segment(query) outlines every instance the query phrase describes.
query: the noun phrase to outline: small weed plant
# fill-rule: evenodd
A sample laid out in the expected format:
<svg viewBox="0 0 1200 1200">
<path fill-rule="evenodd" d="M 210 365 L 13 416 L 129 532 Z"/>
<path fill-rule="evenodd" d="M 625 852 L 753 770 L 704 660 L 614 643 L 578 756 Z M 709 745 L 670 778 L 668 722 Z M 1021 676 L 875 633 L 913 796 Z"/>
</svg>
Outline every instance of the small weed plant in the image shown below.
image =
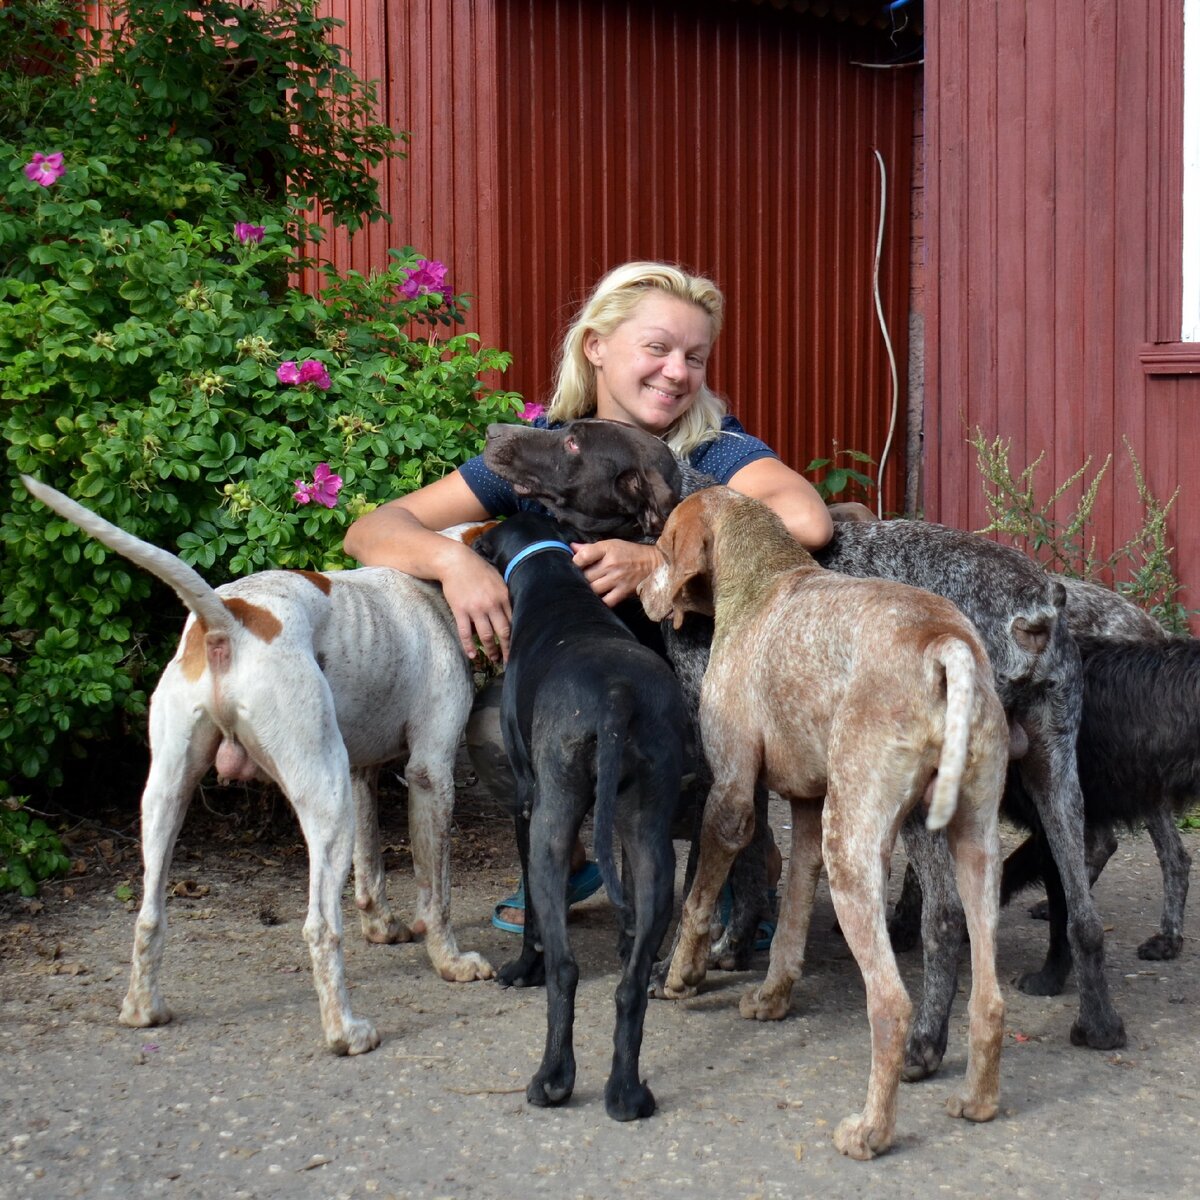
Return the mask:
<svg viewBox="0 0 1200 1200">
<path fill-rule="evenodd" d="M 831 457 L 814 458 L 805 469 L 807 474 L 812 475 L 824 472 L 813 483 L 814 488 L 826 503 L 849 500 L 869 503 L 871 493 L 877 490 L 877 482 L 867 474 L 851 465 L 839 464 L 838 459 L 848 459 L 852 462 L 874 467 L 876 461 L 862 451 L 850 449 L 837 449 L 836 442 Z"/>
<path fill-rule="evenodd" d="M 1175 574 L 1166 520 L 1179 495 L 1178 488 L 1164 504 L 1151 493 L 1141 465 L 1127 437 L 1124 441 L 1144 513 L 1141 528 L 1124 544 L 1105 557 L 1097 555 L 1095 538 L 1088 533 L 1100 489 L 1111 463 L 1111 455 L 1089 481 L 1090 458 L 1063 483 L 1053 488 L 1047 498 L 1040 499 L 1034 478 L 1045 457 L 1044 453 L 1016 475 L 1010 464 L 1011 442 L 998 438 L 989 442 L 978 428 L 969 444 L 975 449 L 990 519 L 981 533 L 998 533 L 1008 537 L 1050 571 L 1084 579 L 1116 578 L 1116 590 L 1154 616 L 1171 633 L 1188 633 L 1191 612 L 1180 600 L 1183 588 Z M 1054 516 L 1059 500 L 1078 483 L 1082 483 L 1082 496 L 1065 520 Z"/>
</svg>

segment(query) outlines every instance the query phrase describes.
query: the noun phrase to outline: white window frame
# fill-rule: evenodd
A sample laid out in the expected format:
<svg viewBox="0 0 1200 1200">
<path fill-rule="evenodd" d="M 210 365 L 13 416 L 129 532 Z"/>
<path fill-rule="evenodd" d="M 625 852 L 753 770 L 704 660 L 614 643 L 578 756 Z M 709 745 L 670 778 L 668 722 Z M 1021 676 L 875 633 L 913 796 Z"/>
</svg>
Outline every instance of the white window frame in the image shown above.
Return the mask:
<svg viewBox="0 0 1200 1200">
<path fill-rule="evenodd" d="M 1184 0 L 1184 109 L 1183 132 L 1183 236 L 1181 340 L 1185 342 L 1200 342 L 1200 0 Z"/>
</svg>

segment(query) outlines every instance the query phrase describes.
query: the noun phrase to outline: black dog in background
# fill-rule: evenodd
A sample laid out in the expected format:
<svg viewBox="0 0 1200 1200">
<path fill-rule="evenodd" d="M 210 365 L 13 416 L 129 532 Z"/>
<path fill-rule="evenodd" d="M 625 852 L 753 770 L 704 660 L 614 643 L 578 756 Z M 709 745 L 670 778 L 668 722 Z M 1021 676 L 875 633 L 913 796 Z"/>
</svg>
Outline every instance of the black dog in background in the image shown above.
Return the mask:
<svg viewBox="0 0 1200 1200">
<path fill-rule="evenodd" d="M 578 967 L 570 949 L 566 924 L 570 851 L 588 811 L 595 805 L 594 852 L 610 899 L 618 909 L 623 970 L 617 992 L 613 1066 L 605 1091 L 606 1112 L 617 1121 L 646 1117 L 655 1110 L 654 1096 L 639 1078 L 639 1058 L 651 968 L 672 916 L 675 860 L 670 830 L 680 789 L 688 721 L 678 683 L 664 660 L 640 643 L 596 595 L 573 562 L 567 534 L 550 517 L 520 512 L 474 538 L 473 547 L 504 574 L 512 598 L 513 626 L 501 708 L 503 737 L 516 782 L 514 817 L 526 891 L 522 955 L 497 973 L 502 985 L 547 987 L 548 1029 L 543 1062 L 527 1088 L 528 1101 L 541 1106 L 563 1103 L 572 1093 L 575 1077 L 573 1026 Z M 619 880 L 613 858 L 614 829 L 622 844 L 624 872 Z"/>
<path fill-rule="evenodd" d="M 1172 959 L 1180 953 L 1190 862 L 1173 818 L 1200 798 L 1200 640 L 1189 638 L 1122 640 L 1076 636 L 1083 662 L 1084 695 L 1077 758 L 1090 844 L 1112 851 L 1117 841 L 1099 836 L 1119 825 L 1132 826 L 1144 820 L 1155 846 L 1163 876 L 1163 909 L 1159 931 L 1138 946 L 1138 957 L 1148 960 Z M 1029 799 L 1012 770 L 1004 801 L 1005 815 L 1036 832 L 1006 860 L 1002 883 L 1002 902 L 1038 879 L 1045 881 L 1051 926 L 1049 960 L 1065 979 L 1071 960 L 1066 935 L 1067 914 L 1062 885 Z M 1093 879 L 1100 874 L 1108 853 L 1090 863 Z"/>
</svg>

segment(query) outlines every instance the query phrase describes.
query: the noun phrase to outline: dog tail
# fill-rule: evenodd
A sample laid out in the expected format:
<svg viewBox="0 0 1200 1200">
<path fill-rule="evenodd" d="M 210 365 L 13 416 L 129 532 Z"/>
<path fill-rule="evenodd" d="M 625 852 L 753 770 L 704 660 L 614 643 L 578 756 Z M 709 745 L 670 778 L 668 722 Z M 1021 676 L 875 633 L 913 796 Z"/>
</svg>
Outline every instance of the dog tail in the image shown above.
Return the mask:
<svg viewBox="0 0 1200 1200">
<path fill-rule="evenodd" d="M 627 686 L 617 685 L 610 689 L 605 712 L 597 727 L 596 778 L 594 817 L 594 844 L 597 862 L 606 891 L 617 908 L 624 908 L 624 896 L 613 855 L 614 821 L 625 747 L 632 716 L 632 697 Z"/>
<path fill-rule="evenodd" d="M 191 612 L 212 632 L 228 632 L 235 627 L 236 621 L 212 587 L 194 570 L 173 554 L 134 537 L 53 488 L 23 473 L 21 480 L 28 491 L 39 501 L 108 547 L 156 576 L 172 588 Z"/>
<path fill-rule="evenodd" d="M 927 829 L 938 830 L 947 825 L 955 813 L 959 791 L 967 759 L 975 694 L 976 662 L 970 646 L 959 638 L 949 636 L 940 638 L 929 647 L 926 655 L 939 664 L 944 672 L 946 701 L 945 706 L 942 752 L 933 785 L 926 821 Z"/>
</svg>

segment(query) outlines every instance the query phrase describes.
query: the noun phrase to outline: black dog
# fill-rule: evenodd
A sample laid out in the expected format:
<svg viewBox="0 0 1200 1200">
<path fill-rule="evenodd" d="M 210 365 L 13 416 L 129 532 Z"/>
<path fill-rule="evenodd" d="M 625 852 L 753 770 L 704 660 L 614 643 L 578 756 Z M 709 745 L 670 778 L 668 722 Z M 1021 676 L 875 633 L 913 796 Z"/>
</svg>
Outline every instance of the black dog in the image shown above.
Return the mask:
<svg viewBox="0 0 1200 1200">
<path fill-rule="evenodd" d="M 557 523 L 545 516 L 521 512 L 475 538 L 474 548 L 504 573 L 512 597 L 513 627 L 501 711 L 504 741 L 516 781 L 515 822 L 527 900 L 521 956 L 498 972 L 502 985 L 547 985 L 548 1033 L 542 1064 L 527 1088 L 528 1101 L 540 1106 L 563 1103 L 571 1095 L 576 1077 L 572 1035 L 578 970 L 566 933 L 566 895 L 571 846 L 589 809 L 595 804 L 594 850 L 609 897 L 618 908 L 624 969 L 616 994 L 617 1017 L 613 1066 L 605 1091 L 606 1112 L 619 1121 L 649 1116 L 656 1107 L 652 1093 L 639 1078 L 638 1067 L 650 971 L 672 916 L 675 858 L 670 829 L 680 789 L 687 719 L 678 685 L 665 661 L 638 641 L 596 595 L 572 560 L 567 537 Z M 624 880 L 618 880 L 613 857 L 614 829 L 623 846 Z"/>
<path fill-rule="evenodd" d="M 1082 666 L 1065 618 L 1066 590 L 1021 553 L 969 533 L 915 521 L 838 524 L 832 542 L 814 556 L 822 565 L 849 575 L 894 579 L 946 596 L 975 623 L 987 647 L 999 694 L 1014 728 L 1014 743 L 1028 743 L 1019 770 L 1035 806 L 1065 889 L 1068 937 L 1079 984 L 1080 1008 L 1070 1034 L 1072 1042 L 1105 1050 L 1125 1045 L 1124 1025 L 1112 1005 L 1104 972 L 1102 923 L 1090 891 L 1084 856 L 1083 807 L 1074 755 L 1082 698 Z M 616 536 L 635 519 L 640 497 L 673 487 L 674 470 L 665 462 L 666 446 L 640 429 L 612 423 L 603 471 L 587 469 L 588 448 L 574 424 L 552 431 L 492 426 L 484 461 L 524 494 L 541 499 L 559 518 L 574 522 L 582 512 L 593 519 L 591 537 Z M 943 1059 L 964 923 L 945 839 L 931 836 L 910 822 L 905 828 L 906 845 L 926 896 L 921 927 L 925 956 L 924 991 L 910 1037 L 904 1074 L 911 1080 L 933 1072 Z M 1064 985 L 1058 963 L 1050 958 L 1041 969 L 1024 974 L 1018 985 L 1030 994 L 1056 994 Z M 668 652 L 680 679 L 702 675 L 706 652 L 703 636 L 693 636 L 688 653 L 696 660 L 687 669 L 668 639 Z M 682 470 L 677 501 L 698 483 Z M 644 525 L 651 530 L 658 520 L 656 511 Z M 756 825 L 765 825 L 765 804 Z"/>
<path fill-rule="evenodd" d="M 488 426 L 485 465 L 511 483 L 518 495 L 533 497 L 589 540 L 616 538 L 637 541 L 654 541 L 680 498 L 714 481 L 675 456 L 666 444 L 623 423 L 599 419 L 580 419 L 553 430 L 513 424 Z M 711 965 L 728 970 L 745 970 L 750 964 L 761 922 L 776 919 L 767 884 L 767 856 L 770 836 L 765 820 L 758 821 L 752 841 L 736 858 L 729 876 L 733 901 L 722 935 L 709 954 Z M 679 629 L 666 622 L 659 639 L 680 683 L 691 721 L 690 745 L 699 746 L 698 716 L 700 692 L 712 636 L 712 619 L 689 613 Z M 691 833 L 684 887 L 689 890 L 698 860 L 698 837 L 710 777 L 702 755 L 698 755 L 694 775 L 681 800 L 678 822 Z M 660 648 L 633 618 L 641 613 L 637 600 L 629 600 L 618 611 L 644 643 Z M 488 775 L 488 747 L 472 754 L 473 761 Z M 768 792 L 761 785 L 756 788 L 756 808 L 765 814 Z M 502 781 L 492 791 L 503 795 Z"/>
<path fill-rule="evenodd" d="M 1200 642 L 1192 638 L 1122 640 L 1077 637 L 1084 668 L 1084 699 L 1078 746 L 1078 766 L 1090 843 L 1106 849 L 1117 843 L 1102 836 L 1116 826 L 1146 822 L 1162 869 L 1164 898 L 1160 930 L 1138 946 L 1138 957 L 1149 960 L 1175 959 L 1181 949 L 1190 862 L 1173 816 L 1200 799 Z M 1065 976 L 1070 960 L 1062 884 L 1025 789 L 1011 771 L 1003 809 L 1006 815 L 1033 831 L 1033 835 L 1008 857 L 1002 877 L 1002 902 L 1038 879 L 1046 881 L 1050 930 L 1050 957 Z M 1092 862 L 1093 881 L 1103 868 L 1106 853 Z"/>
</svg>

